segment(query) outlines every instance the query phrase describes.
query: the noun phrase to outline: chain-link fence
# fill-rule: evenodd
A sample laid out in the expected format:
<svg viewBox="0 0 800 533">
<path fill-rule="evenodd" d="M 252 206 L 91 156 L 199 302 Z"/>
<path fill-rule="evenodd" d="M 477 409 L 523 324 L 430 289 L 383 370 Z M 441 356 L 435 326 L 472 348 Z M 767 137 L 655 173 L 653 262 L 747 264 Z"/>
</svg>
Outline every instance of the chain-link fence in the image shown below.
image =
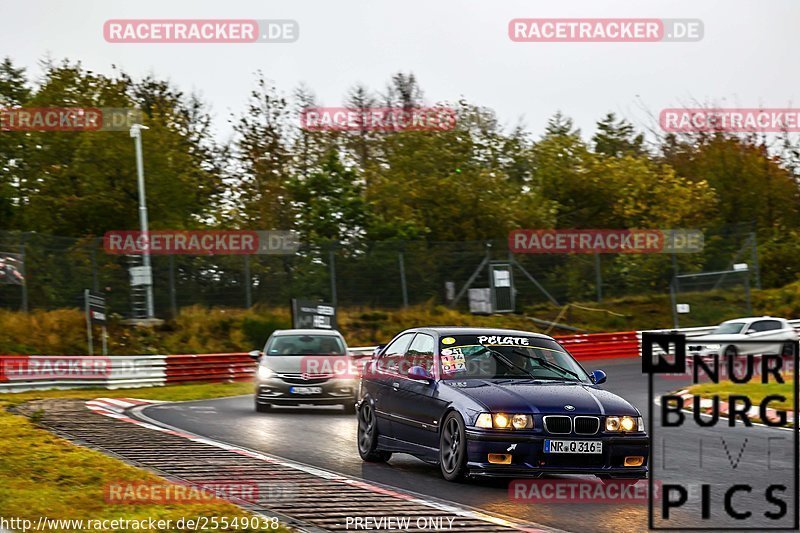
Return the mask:
<svg viewBox="0 0 800 533">
<path fill-rule="evenodd" d="M 346 306 L 394 308 L 426 302 L 451 303 L 454 296 L 460 296 L 455 305 L 465 309 L 467 287 L 490 287 L 488 264 L 494 261 L 512 262 L 517 311 L 541 302 L 563 304 L 581 301 L 598 301 L 632 294 L 667 294 L 675 274 L 727 270 L 736 262 L 748 262 L 752 288 L 760 287 L 756 237 L 746 225 L 706 233 L 704 252 L 688 254 L 511 254 L 506 240 L 463 242 L 366 242 L 346 245 L 304 246 L 295 255 L 152 255 L 155 314 L 160 317 L 174 316 L 181 307 L 193 305 L 236 307 L 247 307 L 257 304 L 287 306 L 291 298 L 317 298 Z M 130 287 L 129 268 L 140 263 L 140 256 L 107 255 L 100 238 L 73 239 L 32 233 L 0 232 L 0 255 L 14 256 L 9 263 L 24 277 L 24 284 L 0 283 L 0 306 L 11 309 L 47 309 L 82 306 L 82 293 L 86 288 L 105 296 L 111 312 L 131 317 L 135 298 Z"/>
</svg>

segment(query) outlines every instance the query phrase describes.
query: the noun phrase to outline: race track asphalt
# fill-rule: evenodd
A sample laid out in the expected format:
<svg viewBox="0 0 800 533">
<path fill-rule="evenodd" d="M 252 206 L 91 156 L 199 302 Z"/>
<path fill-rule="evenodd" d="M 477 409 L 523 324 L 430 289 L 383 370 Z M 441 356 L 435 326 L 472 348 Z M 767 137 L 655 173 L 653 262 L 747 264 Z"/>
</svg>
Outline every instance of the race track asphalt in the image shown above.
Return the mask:
<svg viewBox="0 0 800 533">
<path fill-rule="evenodd" d="M 647 530 L 648 505 L 640 503 L 519 503 L 509 498 L 508 481 L 472 480 L 460 484 L 443 481 L 438 469 L 409 456 L 395 454 L 387 464 L 370 464 L 362 462 L 356 450 L 356 416 L 344 414 L 340 407 L 306 408 L 294 407 L 276 408 L 272 413 L 255 413 L 252 395 L 211 400 L 150 406 L 143 411 L 145 415 L 162 423 L 210 438 L 326 469 L 335 472 L 408 490 L 480 509 L 569 531 L 625 532 Z M 711 428 L 701 428 L 692 423 L 676 428 L 656 427 L 654 468 L 656 479 L 680 483 L 691 487 L 689 501 L 666 522 L 656 519 L 656 525 L 671 527 L 789 527 L 794 517 L 793 432 L 785 430 L 755 426 L 730 428 L 723 422 Z M 641 373 L 641 359 L 598 359 L 586 365 L 587 369 L 602 368 L 608 373 L 608 381 L 603 387 L 625 398 L 647 415 L 647 377 Z M 762 513 L 778 509 L 764 499 L 764 488 L 771 483 L 786 484 L 787 492 L 778 495 L 788 503 L 787 516 L 781 520 L 769 520 Z M 736 483 L 753 485 L 752 494 L 737 493 L 731 500 L 735 508 L 753 513 L 747 521 L 731 519 L 724 510 L 724 490 Z M 653 385 L 656 395 L 681 388 L 685 381 L 658 377 Z M 710 485 L 709 519 L 701 519 L 700 486 L 703 482 Z M 656 501 L 657 518 L 662 513 Z"/>
</svg>

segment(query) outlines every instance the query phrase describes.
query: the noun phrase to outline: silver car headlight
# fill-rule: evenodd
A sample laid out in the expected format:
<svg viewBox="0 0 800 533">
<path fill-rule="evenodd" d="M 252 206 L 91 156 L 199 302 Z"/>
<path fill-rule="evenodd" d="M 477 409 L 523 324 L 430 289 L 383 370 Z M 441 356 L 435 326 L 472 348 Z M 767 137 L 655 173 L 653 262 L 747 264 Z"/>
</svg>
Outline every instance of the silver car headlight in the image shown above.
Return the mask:
<svg viewBox="0 0 800 533">
<path fill-rule="evenodd" d="M 266 380 L 271 378 L 275 376 L 275 372 L 266 366 L 260 365 L 257 371 L 257 378 L 260 380 Z"/>
</svg>

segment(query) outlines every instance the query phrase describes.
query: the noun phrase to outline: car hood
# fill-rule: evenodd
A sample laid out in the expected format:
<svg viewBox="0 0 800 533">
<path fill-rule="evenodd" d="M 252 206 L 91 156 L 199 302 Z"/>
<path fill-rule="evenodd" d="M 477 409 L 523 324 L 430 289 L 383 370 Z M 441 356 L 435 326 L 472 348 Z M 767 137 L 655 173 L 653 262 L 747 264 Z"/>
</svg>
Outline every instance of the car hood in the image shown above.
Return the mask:
<svg viewBox="0 0 800 533">
<path fill-rule="evenodd" d="M 638 412 L 630 403 L 616 395 L 592 385 L 566 382 L 550 383 L 511 382 L 499 383 L 495 381 L 471 379 L 447 384 L 464 395 L 481 404 L 490 412 L 500 412 L 546 414 L 563 414 L 622 415 L 639 416 Z M 573 406 L 574 410 L 569 411 L 565 409 L 566 404 Z"/>
<path fill-rule="evenodd" d="M 345 355 L 268 355 L 261 358 L 259 364 L 268 368 L 277 373 L 321 373 L 325 374 L 332 373 L 339 368 L 347 369 L 352 360 L 351 356 Z"/>
</svg>

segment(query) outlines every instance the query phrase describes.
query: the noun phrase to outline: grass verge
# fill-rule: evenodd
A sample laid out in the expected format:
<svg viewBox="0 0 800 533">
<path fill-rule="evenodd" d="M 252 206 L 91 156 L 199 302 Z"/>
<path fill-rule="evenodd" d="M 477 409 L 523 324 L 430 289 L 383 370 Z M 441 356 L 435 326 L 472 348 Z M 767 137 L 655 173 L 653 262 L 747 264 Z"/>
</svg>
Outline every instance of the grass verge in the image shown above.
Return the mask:
<svg viewBox="0 0 800 533">
<path fill-rule="evenodd" d="M 48 398 L 68 398 L 127 397 L 171 401 L 194 400 L 251 393 L 253 383 L 213 383 L 110 391 L 105 389 L 31 392 L 0 395 L 0 515 L 6 519 L 17 518 L 32 520 L 35 525 L 41 516 L 52 519 L 131 520 L 173 520 L 169 531 L 192 530 L 175 526 L 179 518 L 196 519 L 200 517 L 227 517 L 229 521 L 251 515 L 239 507 L 221 500 L 209 503 L 182 505 L 139 505 L 106 503 L 104 493 L 105 484 L 115 482 L 152 482 L 160 485 L 169 483 L 153 474 L 136 468 L 98 452 L 75 445 L 50 433 L 36 425 L 36 418 L 30 419 L 9 413 L 7 408 L 30 400 Z M 290 532 L 288 528 L 281 526 L 277 529 L 219 527 L 212 529 L 218 531 L 268 531 Z M 89 528 L 80 531 L 148 531 L 137 527 L 118 527 L 105 529 Z M 70 531 L 78 528 L 63 525 L 51 527 L 51 531 Z"/>
<path fill-rule="evenodd" d="M 726 380 L 718 383 L 708 383 L 693 385 L 687 390 L 694 395 L 698 395 L 704 398 L 710 398 L 715 395 L 719 396 L 720 400 L 727 402 L 730 395 L 746 395 L 756 407 L 768 395 L 782 395 L 786 401 L 771 401 L 768 407 L 778 410 L 794 411 L 794 381 L 790 379 L 785 379 L 784 383 L 778 383 L 772 382 L 765 384 L 757 382 L 738 384 Z"/>
</svg>

